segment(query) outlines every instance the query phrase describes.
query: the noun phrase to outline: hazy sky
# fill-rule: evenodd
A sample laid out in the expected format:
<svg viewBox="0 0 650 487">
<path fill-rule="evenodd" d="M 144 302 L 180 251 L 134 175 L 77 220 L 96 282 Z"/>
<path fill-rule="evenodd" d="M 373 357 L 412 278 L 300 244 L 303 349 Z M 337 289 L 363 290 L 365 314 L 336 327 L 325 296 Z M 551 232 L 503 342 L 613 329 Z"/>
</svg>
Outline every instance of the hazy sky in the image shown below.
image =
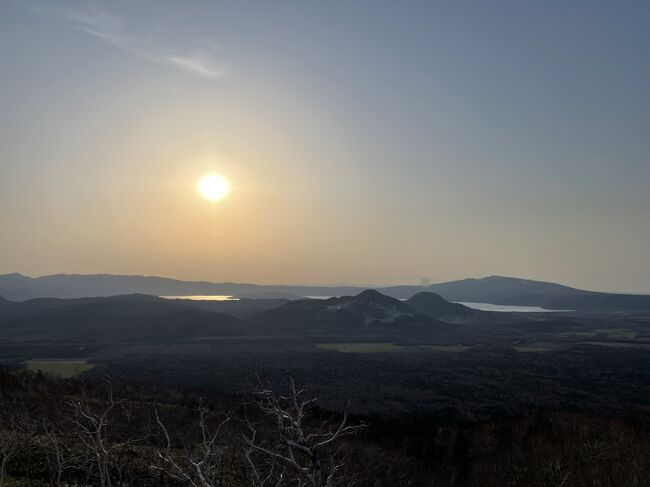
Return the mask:
<svg viewBox="0 0 650 487">
<path fill-rule="evenodd" d="M 352 1 L 1 1 L 0 6 L 0 273 L 17 271 L 34 276 L 59 272 L 151 274 L 182 278 L 270 283 L 414 283 L 425 277 L 438 281 L 495 274 L 544 279 L 592 289 L 650 291 L 650 3 L 646 1 Z M 220 172 L 232 182 L 230 197 L 214 205 L 196 194 L 196 179 L 208 172 Z"/>
</svg>

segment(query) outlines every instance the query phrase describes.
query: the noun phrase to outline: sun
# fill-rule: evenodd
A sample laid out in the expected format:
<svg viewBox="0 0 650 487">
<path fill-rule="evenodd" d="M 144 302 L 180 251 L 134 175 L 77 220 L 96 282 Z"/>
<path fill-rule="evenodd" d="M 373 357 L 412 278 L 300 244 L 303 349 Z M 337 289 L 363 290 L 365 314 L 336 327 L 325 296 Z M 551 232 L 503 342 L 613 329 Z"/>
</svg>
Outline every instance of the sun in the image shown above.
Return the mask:
<svg viewBox="0 0 650 487">
<path fill-rule="evenodd" d="M 207 174 L 200 178 L 197 184 L 197 189 L 200 195 L 205 199 L 209 201 L 218 201 L 224 199 L 228 194 L 230 190 L 230 185 L 227 179 L 220 175 L 216 174 Z"/>
</svg>

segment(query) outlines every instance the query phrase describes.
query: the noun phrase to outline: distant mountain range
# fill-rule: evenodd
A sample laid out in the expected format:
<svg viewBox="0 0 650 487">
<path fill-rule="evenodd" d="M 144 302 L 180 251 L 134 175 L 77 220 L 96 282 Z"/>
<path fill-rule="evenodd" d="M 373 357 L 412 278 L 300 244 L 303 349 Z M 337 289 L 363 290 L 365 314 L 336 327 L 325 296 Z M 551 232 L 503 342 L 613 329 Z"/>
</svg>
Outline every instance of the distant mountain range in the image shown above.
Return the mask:
<svg viewBox="0 0 650 487">
<path fill-rule="evenodd" d="M 231 283 L 214 283 L 199 281 L 184 281 L 159 277 L 112 275 L 85 275 L 61 274 L 34 278 L 17 274 L 0 275 L 0 296 L 13 301 L 18 301 L 40 297 L 75 298 L 112 296 L 136 293 L 160 296 L 223 295 L 245 298 L 292 299 L 308 296 L 345 296 L 356 295 L 366 288 L 355 286 L 292 286 Z M 549 309 L 591 311 L 618 310 L 650 310 L 650 295 L 617 294 L 587 291 L 552 283 L 507 277 L 493 276 L 477 279 L 467 279 L 424 286 L 403 285 L 376 288 L 384 295 L 399 299 L 408 299 L 423 291 L 436 293 L 448 301 L 489 303 L 501 305 L 526 306 L 537 306 Z"/>
</svg>

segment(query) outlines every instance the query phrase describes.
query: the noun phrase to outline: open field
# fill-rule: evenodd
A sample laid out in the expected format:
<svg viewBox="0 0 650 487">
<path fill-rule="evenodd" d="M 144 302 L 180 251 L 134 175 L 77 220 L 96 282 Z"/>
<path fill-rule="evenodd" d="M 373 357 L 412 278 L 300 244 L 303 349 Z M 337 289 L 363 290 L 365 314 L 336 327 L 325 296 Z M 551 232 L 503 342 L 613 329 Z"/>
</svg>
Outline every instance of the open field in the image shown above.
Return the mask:
<svg viewBox="0 0 650 487">
<path fill-rule="evenodd" d="M 436 351 L 447 352 L 463 352 L 472 349 L 474 347 L 460 344 L 455 344 L 451 345 L 422 345 L 417 348 Z"/>
<path fill-rule="evenodd" d="M 70 378 L 95 367 L 95 364 L 91 364 L 84 360 L 75 359 L 71 360 L 59 359 L 48 359 L 40 360 L 36 359 L 23 362 L 28 370 L 39 371 L 43 373 L 63 378 Z"/>
<path fill-rule="evenodd" d="M 393 343 L 383 342 L 376 343 L 358 342 L 359 343 L 351 342 L 347 343 L 320 343 L 316 345 L 320 348 L 327 350 L 334 350 L 342 352 L 357 353 L 374 353 L 417 350 L 426 350 L 444 352 L 464 352 L 472 349 L 474 347 L 461 344 L 443 345 L 429 345 L 407 346 L 397 345 Z"/>
</svg>

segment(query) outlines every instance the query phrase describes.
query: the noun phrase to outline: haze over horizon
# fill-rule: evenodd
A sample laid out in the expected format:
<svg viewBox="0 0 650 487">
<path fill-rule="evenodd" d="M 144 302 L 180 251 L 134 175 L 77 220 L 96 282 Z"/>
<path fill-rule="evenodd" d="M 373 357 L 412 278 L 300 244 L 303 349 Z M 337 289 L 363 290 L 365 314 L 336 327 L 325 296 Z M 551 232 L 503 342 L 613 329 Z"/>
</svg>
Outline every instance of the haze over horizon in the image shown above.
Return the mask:
<svg viewBox="0 0 650 487">
<path fill-rule="evenodd" d="M 514 2 L 380 2 L 332 3 L 59 1 L 4 1 L 0 6 L 0 206 L 0 273 L 43 275 L 59 273 L 153 275 L 187 280 L 226 281 L 268 284 L 356 284 L 376 286 L 499 275 L 555 282 L 587 290 L 650 292 L 650 138 L 649 2 Z M 207 201 L 196 192 L 197 180 L 210 172 L 225 176 L 230 185 L 216 201 Z"/>
<path fill-rule="evenodd" d="M 295 282 L 291 283 L 277 282 L 230 281 L 214 279 L 184 279 L 171 276 L 131 274 L 97 273 L 59 273 L 43 275 L 29 275 L 17 272 L 0 273 L 0 277 L 6 276 L 17 275 L 33 279 L 66 276 L 72 276 L 93 277 L 97 276 L 146 278 L 161 279 L 168 279 L 191 283 L 192 282 L 214 284 L 257 285 L 264 287 L 302 287 L 306 288 L 313 287 L 341 287 L 365 289 L 379 289 L 402 286 L 421 287 L 425 288 L 431 285 L 443 284 L 468 280 L 474 280 L 479 281 L 492 279 L 529 281 L 554 284 L 584 291 L 592 291 L 617 294 L 633 294 L 644 295 L 650 293 L 642 290 L 616 290 L 580 288 L 567 283 L 552 281 L 543 281 L 523 276 L 503 276 L 499 275 L 481 276 L 467 276 L 447 281 L 432 281 L 426 277 L 417 282 L 392 282 L 379 284 L 375 283 L 345 282 L 324 283 L 314 282 Z"/>
</svg>

